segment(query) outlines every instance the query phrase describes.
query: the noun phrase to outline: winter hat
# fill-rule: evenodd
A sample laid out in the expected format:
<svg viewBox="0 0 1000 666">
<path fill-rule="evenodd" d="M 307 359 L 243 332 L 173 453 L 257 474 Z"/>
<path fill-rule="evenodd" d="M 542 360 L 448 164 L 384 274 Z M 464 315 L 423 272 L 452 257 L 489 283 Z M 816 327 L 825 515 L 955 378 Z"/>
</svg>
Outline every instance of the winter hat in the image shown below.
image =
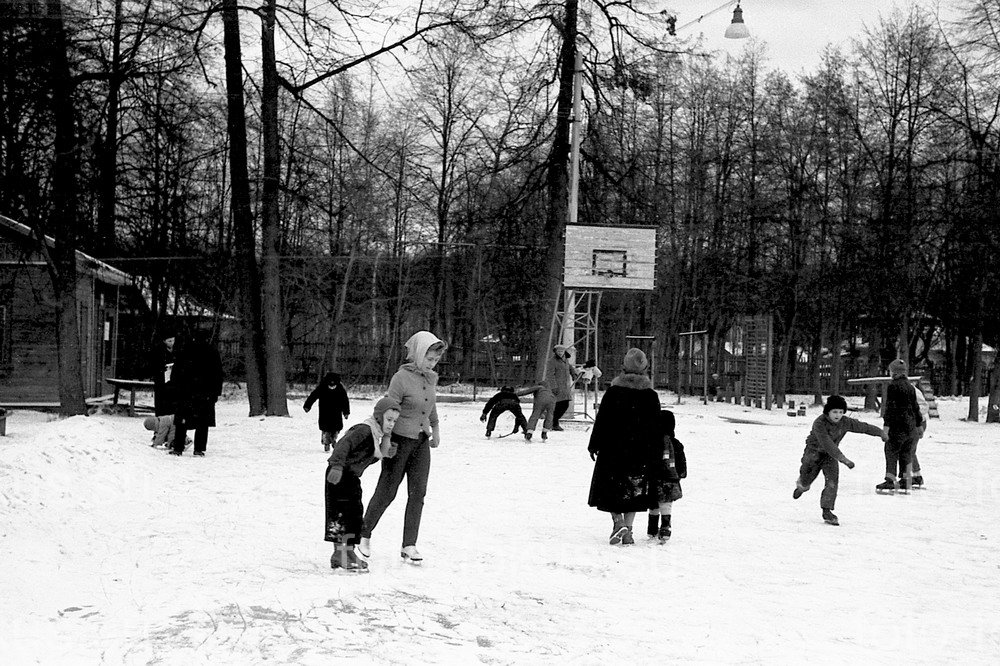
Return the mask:
<svg viewBox="0 0 1000 666">
<path fill-rule="evenodd" d="M 407 350 L 407 360 L 413 362 L 420 363 L 424 358 L 429 349 L 434 345 L 441 344 L 443 348 L 447 348 L 447 344 L 428 331 L 419 331 L 408 339 L 404 345 Z"/>
<path fill-rule="evenodd" d="M 402 411 L 399 402 L 387 396 L 385 396 L 378 400 L 374 407 L 373 416 L 376 422 L 381 426 L 383 417 L 386 412 L 391 410 Z"/>
<path fill-rule="evenodd" d="M 632 348 L 626 353 L 623 364 L 623 369 L 627 372 L 636 374 L 645 372 L 648 367 L 648 361 L 647 357 L 643 351 L 637 348 Z"/>
<path fill-rule="evenodd" d="M 500 391 L 503 392 L 513 393 L 514 391 L 513 387 L 504 385 L 500 389 Z"/>
<path fill-rule="evenodd" d="M 672 411 L 664 409 L 660 410 L 660 424 L 664 434 L 673 437 L 675 434 L 675 417 Z"/>
<path fill-rule="evenodd" d="M 824 415 L 835 409 L 838 409 L 847 412 L 847 406 L 845 398 L 839 395 L 830 395 L 827 400 L 824 407 Z"/>
<path fill-rule="evenodd" d="M 568 348 L 567 346 L 560 344 L 558 344 L 553 347 L 553 352 L 557 353 L 559 352 L 563 352 L 563 353 L 567 352 Z"/>
<path fill-rule="evenodd" d="M 901 359 L 895 359 L 889 364 L 888 369 L 889 374 L 891 377 L 906 376 L 908 370 L 906 362 Z"/>
<path fill-rule="evenodd" d="M 146 417 L 143 421 L 143 425 L 146 430 L 154 431 L 156 429 L 158 420 L 156 416 Z"/>
</svg>

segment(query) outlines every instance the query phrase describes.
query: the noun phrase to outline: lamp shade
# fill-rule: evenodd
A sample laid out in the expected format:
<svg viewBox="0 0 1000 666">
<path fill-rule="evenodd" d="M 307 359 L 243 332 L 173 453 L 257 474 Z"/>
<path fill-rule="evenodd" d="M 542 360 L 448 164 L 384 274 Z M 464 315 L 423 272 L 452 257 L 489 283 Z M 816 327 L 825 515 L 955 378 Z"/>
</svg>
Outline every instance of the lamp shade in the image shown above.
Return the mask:
<svg viewBox="0 0 1000 666">
<path fill-rule="evenodd" d="M 725 38 L 732 39 L 743 39 L 749 37 L 749 31 L 743 20 L 742 8 L 738 4 L 734 10 L 732 22 L 725 31 Z"/>
</svg>

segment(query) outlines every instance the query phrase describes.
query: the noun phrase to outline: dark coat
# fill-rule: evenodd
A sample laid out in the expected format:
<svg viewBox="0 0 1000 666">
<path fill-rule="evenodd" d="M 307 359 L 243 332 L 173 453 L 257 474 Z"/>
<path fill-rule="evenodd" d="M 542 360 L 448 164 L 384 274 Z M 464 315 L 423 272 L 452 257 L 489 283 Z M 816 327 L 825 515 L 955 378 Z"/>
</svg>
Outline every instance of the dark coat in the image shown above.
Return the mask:
<svg viewBox="0 0 1000 666">
<path fill-rule="evenodd" d="M 662 455 L 663 446 L 659 398 L 646 375 L 623 373 L 614 380 L 602 399 L 591 434 L 588 450 L 597 456 L 591 483 L 588 504 L 603 511 L 620 513 L 646 510 L 649 505 L 649 477 L 652 467 Z"/>
<path fill-rule="evenodd" d="M 877 437 L 881 437 L 882 431 L 877 427 L 846 416 L 842 417 L 839 422 L 835 423 L 828 418 L 827 414 L 820 414 L 814 421 L 810 433 L 806 439 L 805 449 L 807 453 L 811 451 L 817 456 L 821 453 L 825 454 L 842 463 L 846 463 L 847 459 L 840 449 L 839 444 L 848 431 Z"/>
<path fill-rule="evenodd" d="M 520 404 L 519 399 L 516 393 L 512 391 L 505 391 L 501 390 L 491 397 L 484 406 L 482 414 L 487 415 L 492 409 L 496 408 L 497 412 L 508 411 L 518 411 Z"/>
<path fill-rule="evenodd" d="M 886 394 L 884 416 L 884 425 L 893 430 L 912 431 L 923 425 L 923 419 L 916 396 L 916 390 L 905 376 L 894 377 L 887 387 Z"/>
<path fill-rule="evenodd" d="M 176 394 L 172 371 L 176 359 L 175 354 L 160 343 L 157 349 L 151 354 L 148 373 L 152 378 L 154 385 L 154 412 L 156 416 L 174 415 L 176 410 Z M 171 374 L 171 382 L 166 382 L 166 373 L 169 367 Z"/>
<path fill-rule="evenodd" d="M 365 469 L 379 460 L 375 452 L 376 444 L 373 437 L 371 427 L 366 423 L 360 423 L 353 426 L 337 441 L 328 460 L 328 466 L 342 471 L 349 472 L 357 477 L 361 477 Z"/>
<path fill-rule="evenodd" d="M 177 397 L 177 414 L 183 421 L 186 428 L 215 427 L 215 404 L 222 391 L 223 374 L 220 356 L 214 345 L 206 341 L 197 340 L 180 348 L 178 352 L 172 375 L 172 379 Z"/>
<path fill-rule="evenodd" d="M 338 380 L 332 388 L 330 384 L 333 380 L 332 373 L 327 373 L 320 384 L 310 393 L 304 404 L 304 408 L 307 412 L 312 407 L 313 403 L 318 401 L 319 407 L 318 425 L 320 430 L 324 432 L 340 432 L 343 428 L 344 420 L 350 416 L 350 405 L 347 393 L 343 386 Z"/>
</svg>

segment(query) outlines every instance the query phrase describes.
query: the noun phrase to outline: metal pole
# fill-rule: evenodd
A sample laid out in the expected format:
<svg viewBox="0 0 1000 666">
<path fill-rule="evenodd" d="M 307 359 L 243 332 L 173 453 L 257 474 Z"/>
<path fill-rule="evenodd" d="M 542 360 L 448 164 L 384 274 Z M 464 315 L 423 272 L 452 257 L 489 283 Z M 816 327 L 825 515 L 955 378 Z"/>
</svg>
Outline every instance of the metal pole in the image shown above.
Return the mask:
<svg viewBox="0 0 1000 666">
<path fill-rule="evenodd" d="M 579 167 L 581 111 L 582 87 L 582 54 L 578 44 L 576 47 L 574 70 L 573 106 L 571 125 L 570 181 L 568 208 L 568 224 L 573 225 L 577 224 L 578 214 Z"/>
</svg>

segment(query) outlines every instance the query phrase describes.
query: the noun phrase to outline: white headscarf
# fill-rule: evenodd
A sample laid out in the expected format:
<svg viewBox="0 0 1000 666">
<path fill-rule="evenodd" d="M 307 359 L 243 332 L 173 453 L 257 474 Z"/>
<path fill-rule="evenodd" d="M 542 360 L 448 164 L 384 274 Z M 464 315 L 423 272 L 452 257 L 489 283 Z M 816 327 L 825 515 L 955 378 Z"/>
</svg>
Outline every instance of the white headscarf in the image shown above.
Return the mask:
<svg viewBox="0 0 1000 666">
<path fill-rule="evenodd" d="M 407 360 L 415 364 L 419 369 L 423 370 L 428 369 L 424 367 L 426 355 L 429 348 L 437 343 L 446 344 L 436 336 L 428 331 L 419 331 L 413 335 L 406 341 L 405 346 L 407 350 Z"/>
</svg>

